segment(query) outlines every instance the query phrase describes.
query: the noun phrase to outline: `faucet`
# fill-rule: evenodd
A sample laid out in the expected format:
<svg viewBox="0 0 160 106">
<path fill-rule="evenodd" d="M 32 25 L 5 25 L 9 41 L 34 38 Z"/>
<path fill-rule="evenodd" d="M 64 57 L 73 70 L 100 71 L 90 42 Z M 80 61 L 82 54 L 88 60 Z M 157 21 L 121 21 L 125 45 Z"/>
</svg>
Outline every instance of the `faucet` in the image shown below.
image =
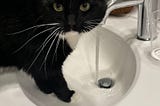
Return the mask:
<svg viewBox="0 0 160 106">
<path fill-rule="evenodd" d="M 137 6 L 138 8 L 138 16 L 137 31 L 137 39 L 145 41 L 149 41 L 149 40 L 153 39 L 152 36 L 151 37 L 149 33 L 148 35 L 148 31 L 147 27 L 151 27 L 150 28 L 152 27 L 148 25 L 148 22 L 149 18 L 148 20 L 149 16 L 148 18 L 147 15 L 149 11 L 151 12 L 155 11 L 158 7 L 158 4 L 157 6 L 155 5 L 159 3 L 158 2 L 158 0 L 150 0 L 155 6 L 152 6 L 152 9 L 146 5 L 146 2 L 150 1 L 148 0 L 106 0 L 108 7 L 107 11 L 106 12 L 105 16 L 102 22 L 102 24 L 106 23 L 107 18 L 112 11 L 116 9 L 126 7 L 133 6 Z"/>
</svg>

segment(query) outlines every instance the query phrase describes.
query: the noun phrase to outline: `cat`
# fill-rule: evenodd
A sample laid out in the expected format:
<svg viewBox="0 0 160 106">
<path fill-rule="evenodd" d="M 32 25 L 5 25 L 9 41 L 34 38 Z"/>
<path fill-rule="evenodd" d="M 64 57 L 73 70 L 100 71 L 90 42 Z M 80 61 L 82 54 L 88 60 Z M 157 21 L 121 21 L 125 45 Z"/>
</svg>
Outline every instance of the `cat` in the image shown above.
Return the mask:
<svg viewBox="0 0 160 106">
<path fill-rule="evenodd" d="M 72 96 L 75 92 L 69 89 L 67 83 L 64 78 L 62 72 L 62 67 L 63 63 L 67 57 L 73 50 L 73 44 L 70 42 L 74 39 L 71 37 L 74 37 L 78 40 L 80 33 L 84 33 L 89 31 L 96 27 L 102 21 L 105 14 L 106 8 L 107 10 L 106 0 L 1 0 L 0 7 L 0 67 L 5 67 L 14 66 L 18 68 L 18 69 L 22 69 L 34 79 L 36 84 L 41 91 L 47 94 L 54 93 L 61 100 L 65 102 L 70 102 Z"/>
</svg>

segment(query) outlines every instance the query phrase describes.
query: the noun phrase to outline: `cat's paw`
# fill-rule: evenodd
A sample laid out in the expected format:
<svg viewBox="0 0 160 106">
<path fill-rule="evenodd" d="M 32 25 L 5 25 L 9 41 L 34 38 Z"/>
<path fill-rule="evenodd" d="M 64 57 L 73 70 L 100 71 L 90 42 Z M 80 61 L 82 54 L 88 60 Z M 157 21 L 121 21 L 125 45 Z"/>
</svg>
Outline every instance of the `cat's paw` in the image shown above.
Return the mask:
<svg viewBox="0 0 160 106">
<path fill-rule="evenodd" d="M 68 91 L 56 93 L 56 96 L 61 100 L 68 103 L 71 102 L 71 98 L 75 92 L 76 91 L 70 90 L 68 90 Z"/>
<path fill-rule="evenodd" d="M 45 89 L 40 89 L 43 93 L 48 94 L 54 93 L 53 92 L 53 90 L 51 89 L 43 88 Z"/>
<path fill-rule="evenodd" d="M 40 90 L 41 91 L 46 94 L 49 94 L 53 93 L 53 90 L 50 88 L 46 86 L 38 86 L 38 87 Z"/>
</svg>

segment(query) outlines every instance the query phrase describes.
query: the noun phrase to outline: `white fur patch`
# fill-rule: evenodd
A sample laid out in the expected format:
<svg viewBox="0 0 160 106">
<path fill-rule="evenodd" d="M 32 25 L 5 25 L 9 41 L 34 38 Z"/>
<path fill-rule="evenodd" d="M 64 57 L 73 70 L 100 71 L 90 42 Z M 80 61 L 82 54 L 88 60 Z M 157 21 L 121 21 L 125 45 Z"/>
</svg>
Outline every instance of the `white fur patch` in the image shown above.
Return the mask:
<svg viewBox="0 0 160 106">
<path fill-rule="evenodd" d="M 60 38 L 64 38 L 63 37 L 64 36 L 65 41 L 66 40 L 72 49 L 74 49 L 76 46 L 80 37 L 80 34 L 79 33 L 74 31 L 72 31 L 65 33 L 65 35 L 64 35 L 60 35 L 63 36 Z"/>
</svg>

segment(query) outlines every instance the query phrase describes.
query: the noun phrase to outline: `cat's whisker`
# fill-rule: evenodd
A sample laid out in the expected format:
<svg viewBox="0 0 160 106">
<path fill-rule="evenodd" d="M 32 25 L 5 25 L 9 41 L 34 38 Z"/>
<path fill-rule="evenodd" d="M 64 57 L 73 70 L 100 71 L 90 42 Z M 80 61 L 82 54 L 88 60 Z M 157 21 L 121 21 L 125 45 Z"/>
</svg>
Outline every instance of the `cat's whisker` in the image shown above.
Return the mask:
<svg viewBox="0 0 160 106">
<path fill-rule="evenodd" d="M 42 15 L 38 17 L 34 23 L 35 26 L 36 24 L 36 23 L 45 15 Z M 39 27 L 35 28 L 34 28 L 31 33 L 28 34 L 28 36 L 32 35 L 38 28 Z"/>
<path fill-rule="evenodd" d="M 87 23 L 88 22 L 84 23 L 88 25 L 86 25 L 87 29 L 91 30 L 95 28 L 98 24 L 99 23 Z"/>
<path fill-rule="evenodd" d="M 43 45 L 41 49 L 38 53 L 37 55 L 32 62 L 27 70 L 31 70 L 30 69 L 36 61 L 40 55 L 41 53 L 44 49 L 48 43 L 52 38 L 53 37 L 55 36 L 53 36 L 48 40 L 46 41 L 45 45 Z M 55 31 L 49 35 L 50 36 L 55 34 Z M 57 29 L 60 28 L 59 26 Z M 46 39 L 47 39 L 47 38 L 46 37 Z"/>
<path fill-rule="evenodd" d="M 48 31 L 53 29 L 55 27 L 51 27 L 51 28 L 45 30 L 40 32 L 40 33 L 37 34 L 32 37 L 28 40 L 19 48 L 17 50 L 13 52 L 13 54 L 16 53 L 26 46 L 28 43 L 38 36 Z"/>
<path fill-rule="evenodd" d="M 99 22 L 93 22 L 89 21 L 84 23 L 88 24 L 92 24 L 97 25 L 101 23 Z"/>
<path fill-rule="evenodd" d="M 63 45 L 62 43 L 63 48 L 63 52 L 64 56 L 66 56 L 64 48 L 65 48 L 64 42 L 65 40 L 65 36 L 63 34 L 62 37 Z M 61 35 L 63 32 L 62 30 Z"/>
<path fill-rule="evenodd" d="M 83 23 L 85 23 L 86 24 L 97 25 L 101 24 L 98 22 L 87 21 Z"/>
<path fill-rule="evenodd" d="M 85 27 L 84 25 L 81 26 L 83 27 L 82 30 L 83 28 L 82 32 L 84 33 L 88 32 Z"/>
<path fill-rule="evenodd" d="M 89 20 L 84 22 L 84 23 L 96 25 L 101 25 L 101 23 L 99 23 L 103 20 L 101 19 L 92 19 L 94 20 Z"/>
<path fill-rule="evenodd" d="M 101 19 L 92 19 L 94 20 L 89 20 L 85 22 L 90 22 L 88 21 L 93 22 L 101 21 Z"/>
<path fill-rule="evenodd" d="M 94 26 L 88 25 L 90 26 L 86 26 L 91 29 L 95 28 L 95 26 Z"/>
<path fill-rule="evenodd" d="M 51 41 L 52 38 L 54 39 L 53 41 L 55 42 L 55 39 L 57 38 L 57 31 L 60 29 L 60 27 L 56 29 L 56 31 L 54 31 L 49 35 L 50 36 L 48 40 L 46 40 L 46 42 L 44 41 L 45 44 L 42 44 L 42 47 L 45 47 L 48 44 L 49 41 Z M 46 61 L 45 61 L 45 59 L 44 59 L 44 61 L 42 62 L 41 67 L 38 69 L 41 70 L 42 67 L 43 67 L 43 65 L 45 65 L 46 62 L 48 60 L 46 59 Z M 47 58 L 46 56 L 49 56 L 47 55 L 44 57 Z M 48 53 L 48 54 L 50 54 Z M 44 67 L 45 68 L 45 66 Z M 55 36 L 54 35 L 55 35 Z M 47 38 L 46 38 L 47 39 Z"/>
<path fill-rule="evenodd" d="M 96 25 L 100 24 L 101 23 L 95 22 L 84 22 L 87 24 Z"/>
<path fill-rule="evenodd" d="M 47 77 L 47 66 L 46 68 L 47 64 L 47 59 L 51 49 L 58 35 L 57 33 L 56 35 L 52 42 L 51 43 L 49 48 L 43 61 L 40 68 L 40 70 L 43 65 L 44 67 L 44 71 L 46 79 L 47 79 L 48 75 Z"/>
<path fill-rule="evenodd" d="M 49 23 L 51 24 L 46 24 L 36 25 L 25 29 L 17 32 L 6 34 L 9 35 L 14 35 L 22 33 L 32 29 L 46 26 L 54 26 L 60 24 L 58 23 Z"/>
<path fill-rule="evenodd" d="M 88 32 L 86 31 L 88 30 L 84 30 L 84 33 Z"/>
<path fill-rule="evenodd" d="M 45 61 L 44 66 L 44 72 L 46 80 L 48 77 L 47 73 L 47 69 L 46 66 L 47 68 L 47 63 Z"/>
<path fill-rule="evenodd" d="M 47 59 L 52 47 L 53 47 L 53 45 L 55 41 L 58 36 L 58 35 L 57 33 L 50 45 L 45 57 L 43 63 L 42 61 L 42 65 L 46 63 Z M 52 38 L 51 37 L 51 39 L 52 39 Z"/>
<path fill-rule="evenodd" d="M 87 24 L 90 26 L 95 27 L 99 25 L 100 24 Z"/>
<path fill-rule="evenodd" d="M 88 22 L 84 22 L 84 25 L 81 26 L 85 29 L 84 30 L 88 32 L 89 31 L 95 28 L 99 23 L 91 22 L 90 24 L 89 21 Z"/>
<path fill-rule="evenodd" d="M 86 31 L 87 29 L 87 32 L 91 30 L 92 29 L 87 26 L 83 26 Z"/>
<path fill-rule="evenodd" d="M 59 35 L 60 35 L 60 36 L 62 40 L 62 48 L 64 56 L 66 56 L 65 53 L 64 49 L 65 47 L 64 42 L 65 44 L 65 38 L 63 30 L 63 27 L 62 29 Z"/>
<path fill-rule="evenodd" d="M 61 28 L 59 27 L 57 28 L 53 31 L 51 33 L 45 40 L 42 44 L 36 51 L 37 51 L 45 45 L 47 45 L 45 44 L 49 42 L 47 42 L 49 38 L 50 41 L 50 37 L 51 38 L 53 34 L 57 33 L 57 31 Z"/>
<path fill-rule="evenodd" d="M 58 40 L 56 44 L 56 47 L 53 57 L 53 60 L 56 55 L 57 51 L 60 41 L 60 37 L 58 35 Z M 61 32 L 58 33 L 58 34 L 59 35 Z"/>
</svg>

